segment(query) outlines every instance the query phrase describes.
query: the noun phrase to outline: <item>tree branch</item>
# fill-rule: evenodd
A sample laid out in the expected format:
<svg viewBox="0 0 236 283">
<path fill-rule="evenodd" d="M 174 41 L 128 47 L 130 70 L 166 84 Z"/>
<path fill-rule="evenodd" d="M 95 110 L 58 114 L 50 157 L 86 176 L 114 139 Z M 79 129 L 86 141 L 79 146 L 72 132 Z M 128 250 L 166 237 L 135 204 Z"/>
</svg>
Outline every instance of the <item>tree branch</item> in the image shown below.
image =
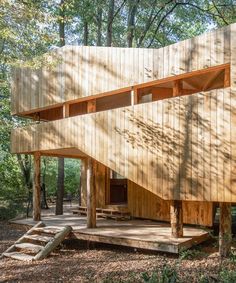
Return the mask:
<svg viewBox="0 0 236 283">
<path fill-rule="evenodd" d="M 156 0 L 152 10 L 149 18 L 147 22 L 146 23 L 145 29 L 140 38 L 139 39 L 138 47 L 140 47 L 148 31 L 157 17 L 165 8 L 165 6 L 166 6 L 172 2 L 174 1 L 171 0 L 169 1 L 162 7 L 161 7 L 153 18 L 152 17 L 155 7 L 157 1 Z"/>
<path fill-rule="evenodd" d="M 162 18 L 158 24 L 154 33 L 154 35 L 148 46 L 149 49 L 150 47 L 151 46 L 158 31 L 163 22 L 174 10 L 179 4 L 180 3 L 175 3 L 175 4 Z"/>
</svg>

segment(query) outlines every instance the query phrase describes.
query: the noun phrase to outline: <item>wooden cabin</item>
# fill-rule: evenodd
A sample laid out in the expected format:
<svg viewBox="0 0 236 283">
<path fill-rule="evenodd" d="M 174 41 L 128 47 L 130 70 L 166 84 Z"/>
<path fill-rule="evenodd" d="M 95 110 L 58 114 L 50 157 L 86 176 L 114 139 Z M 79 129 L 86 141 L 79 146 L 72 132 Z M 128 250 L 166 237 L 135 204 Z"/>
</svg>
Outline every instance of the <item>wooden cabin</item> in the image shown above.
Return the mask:
<svg viewBox="0 0 236 283">
<path fill-rule="evenodd" d="M 236 160 L 236 134 L 235 130 L 236 114 L 236 24 L 158 49 L 74 46 L 65 46 L 48 54 L 48 60 L 54 61 L 54 67 L 45 66 L 39 69 L 17 68 L 12 71 L 12 114 L 29 118 L 37 122 L 25 127 L 13 129 L 11 139 L 12 153 L 34 154 L 35 158 L 34 220 L 40 220 L 39 197 L 40 156 L 60 156 L 74 158 L 79 158 L 83 161 L 82 172 L 82 205 L 88 207 L 88 226 L 94 227 L 96 220 L 96 208 L 112 208 L 129 211 L 134 218 L 171 221 L 173 236 L 182 237 L 182 223 L 207 226 L 212 227 L 216 203 L 221 205 L 221 234 L 229 233 L 229 228 L 225 222 L 230 221 L 230 204 L 236 202 Z"/>
</svg>

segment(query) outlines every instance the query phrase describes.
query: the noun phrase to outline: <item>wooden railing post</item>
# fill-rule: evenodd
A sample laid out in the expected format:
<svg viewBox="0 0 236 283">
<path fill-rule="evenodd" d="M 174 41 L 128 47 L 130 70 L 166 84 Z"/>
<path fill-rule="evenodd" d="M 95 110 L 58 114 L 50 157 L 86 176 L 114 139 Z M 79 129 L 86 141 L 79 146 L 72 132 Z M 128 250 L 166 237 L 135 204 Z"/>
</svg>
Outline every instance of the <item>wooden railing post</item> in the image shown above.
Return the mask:
<svg viewBox="0 0 236 283">
<path fill-rule="evenodd" d="M 95 228 L 96 226 L 96 191 L 95 184 L 94 167 L 94 163 L 92 159 L 93 158 L 88 158 L 87 165 L 87 228 Z"/>
<path fill-rule="evenodd" d="M 231 250 L 232 233 L 231 229 L 232 225 L 231 204 L 231 203 L 220 203 L 220 212 L 219 231 L 219 253 L 221 257 L 225 257 L 229 255 Z"/>
<path fill-rule="evenodd" d="M 182 201 L 178 200 L 172 200 L 170 204 L 170 211 L 171 229 L 171 233 L 172 237 L 177 238 L 183 237 L 183 216 L 182 205 Z"/>
<path fill-rule="evenodd" d="M 36 221 L 40 221 L 41 219 L 41 193 L 40 180 L 41 162 L 40 154 L 39 152 L 35 152 L 34 155 L 34 173 L 33 192 L 33 220 Z"/>
</svg>

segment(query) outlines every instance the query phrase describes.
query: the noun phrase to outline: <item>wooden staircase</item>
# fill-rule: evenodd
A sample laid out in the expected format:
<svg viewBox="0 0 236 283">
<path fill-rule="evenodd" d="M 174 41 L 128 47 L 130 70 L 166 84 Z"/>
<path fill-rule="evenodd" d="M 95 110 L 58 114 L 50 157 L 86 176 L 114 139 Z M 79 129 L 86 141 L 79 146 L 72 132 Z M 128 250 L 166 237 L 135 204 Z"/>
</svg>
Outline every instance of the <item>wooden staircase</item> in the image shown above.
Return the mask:
<svg viewBox="0 0 236 283">
<path fill-rule="evenodd" d="M 0 258 L 5 257 L 9 257 L 14 259 L 26 261 L 41 260 L 48 256 L 65 238 L 72 230 L 72 226 L 66 226 L 61 228 L 49 226 L 45 226 L 44 222 L 39 222 L 27 232 L 2 254 Z"/>
</svg>

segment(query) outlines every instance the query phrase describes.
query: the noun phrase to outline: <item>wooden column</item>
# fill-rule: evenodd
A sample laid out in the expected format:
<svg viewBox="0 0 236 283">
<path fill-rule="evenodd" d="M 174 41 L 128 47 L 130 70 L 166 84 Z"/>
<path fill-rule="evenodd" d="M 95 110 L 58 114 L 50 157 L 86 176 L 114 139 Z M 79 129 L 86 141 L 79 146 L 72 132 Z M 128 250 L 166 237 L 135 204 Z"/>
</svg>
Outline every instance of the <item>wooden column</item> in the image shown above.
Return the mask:
<svg viewBox="0 0 236 283">
<path fill-rule="evenodd" d="M 178 200 L 172 200 L 170 204 L 170 211 L 171 229 L 171 233 L 172 237 L 177 238 L 183 237 L 183 216 L 182 205 L 182 201 Z"/>
<path fill-rule="evenodd" d="M 227 67 L 224 71 L 224 87 L 229 87 L 230 85 L 230 67 Z"/>
<path fill-rule="evenodd" d="M 33 220 L 36 221 L 40 221 L 41 219 L 41 201 L 40 203 L 41 195 L 40 180 L 41 162 L 40 154 L 39 152 L 35 152 L 34 155 L 34 173 L 33 192 Z"/>
<path fill-rule="evenodd" d="M 92 159 L 93 158 L 88 158 L 87 165 L 87 228 L 95 228 L 96 226 L 96 193 L 95 182 L 94 167 L 94 163 Z"/>
<path fill-rule="evenodd" d="M 92 99 L 92 100 L 87 101 L 87 113 L 97 112 L 96 111 L 96 99 Z"/>
<path fill-rule="evenodd" d="M 132 89 L 131 92 L 131 105 L 139 104 L 138 103 L 138 93 L 137 89 Z"/>
<path fill-rule="evenodd" d="M 63 107 L 63 118 L 68 118 L 69 116 L 69 104 L 64 104 Z"/>
<path fill-rule="evenodd" d="M 232 225 L 231 204 L 231 203 L 220 203 L 220 212 L 219 231 L 219 253 L 221 257 L 225 257 L 229 255 L 231 250 L 232 233 L 231 229 Z"/>
</svg>

